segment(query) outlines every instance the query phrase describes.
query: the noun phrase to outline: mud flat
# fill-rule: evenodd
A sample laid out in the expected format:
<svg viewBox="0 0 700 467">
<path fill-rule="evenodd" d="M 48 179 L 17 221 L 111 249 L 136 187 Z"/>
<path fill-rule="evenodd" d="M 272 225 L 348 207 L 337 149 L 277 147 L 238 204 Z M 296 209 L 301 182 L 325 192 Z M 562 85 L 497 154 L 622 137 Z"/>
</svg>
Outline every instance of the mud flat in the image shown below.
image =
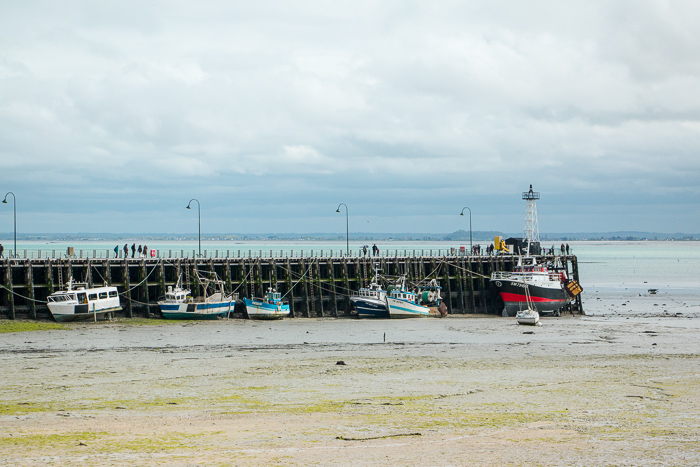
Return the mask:
<svg viewBox="0 0 700 467">
<path fill-rule="evenodd" d="M 543 327 L 520 327 L 511 319 L 496 317 L 462 317 L 395 321 L 300 319 L 267 323 L 238 320 L 136 326 L 119 322 L 75 324 L 60 330 L 0 334 L 0 465 L 515 465 L 700 465 L 700 321 L 691 308 L 671 315 L 630 312 L 634 302 L 610 314 L 607 303 L 592 317 L 543 318 Z"/>
</svg>

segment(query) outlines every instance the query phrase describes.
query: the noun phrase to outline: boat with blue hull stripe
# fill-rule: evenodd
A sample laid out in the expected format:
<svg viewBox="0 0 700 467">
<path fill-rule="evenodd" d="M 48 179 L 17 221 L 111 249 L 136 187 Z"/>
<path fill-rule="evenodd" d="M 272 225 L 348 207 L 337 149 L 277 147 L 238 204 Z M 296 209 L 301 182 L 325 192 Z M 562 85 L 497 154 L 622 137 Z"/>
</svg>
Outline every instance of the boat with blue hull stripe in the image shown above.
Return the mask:
<svg viewBox="0 0 700 467">
<path fill-rule="evenodd" d="M 224 290 L 224 283 L 215 276 L 211 277 L 205 277 L 198 272 L 198 280 L 203 290 L 203 296 L 192 299 L 189 290 L 182 287 L 180 277 L 175 288 L 169 286 L 164 299 L 158 301 L 163 317 L 167 319 L 191 319 L 210 320 L 228 317 L 234 308 L 237 294 L 227 294 Z M 218 290 L 211 294 L 211 290 Z"/>
</svg>

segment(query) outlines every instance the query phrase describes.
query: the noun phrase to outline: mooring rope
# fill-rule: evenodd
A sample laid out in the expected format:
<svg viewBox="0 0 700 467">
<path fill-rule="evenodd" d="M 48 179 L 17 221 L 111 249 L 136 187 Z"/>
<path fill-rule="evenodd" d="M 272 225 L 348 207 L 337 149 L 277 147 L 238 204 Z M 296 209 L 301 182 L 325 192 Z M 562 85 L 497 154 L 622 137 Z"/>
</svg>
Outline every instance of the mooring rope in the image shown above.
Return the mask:
<svg viewBox="0 0 700 467">
<path fill-rule="evenodd" d="M 44 301 L 30 298 L 22 295 L 18 293 L 11 290 L 4 285 L 0 283 L 0 288 L 1 288 L 18 297 L 20 297 L 28 301 L 32 301 L 38 303 L 46 304 L 49 301 Z"/>
<path fill-rule="evenodd" d="M 475 275 L 486 279 L 490 279 L 490 276 L 487 276 L 467 269 L 455 264 L 448 264 L 451 266 L 455 268 L 466 272 L 470 274 L 471 275 Z M 443 263 L 447 263 L 446 259 L 441 261 Z"/>
<path fill-rule="evenodd" d="M 313 261 L 309 266 L 304 274 L 300 276 L 299 280 L 294 284 L 290 287 L 290 289 L 280 298 L 282 299 L 288 295 L 294 288 L 303 278 L 310 270 L 313 265 Z M 285 269 L 284 267 L 281 268 Z"/>
</svg>

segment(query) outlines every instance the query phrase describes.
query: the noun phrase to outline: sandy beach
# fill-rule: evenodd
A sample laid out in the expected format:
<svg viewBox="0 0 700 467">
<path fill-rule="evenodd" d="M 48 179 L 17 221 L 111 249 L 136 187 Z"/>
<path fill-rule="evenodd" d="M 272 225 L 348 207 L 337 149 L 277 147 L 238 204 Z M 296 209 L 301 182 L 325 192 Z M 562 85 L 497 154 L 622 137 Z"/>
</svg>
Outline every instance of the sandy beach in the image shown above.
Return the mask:
<svg viewBox="0 0 700 467">
<path fill-rule="evenodd" d="M 482 316 L 413 320 L 290 319 L 276 322 L 226 321 L 131 324 L 123 322 L 71 324 L 67 330 L 0 334 L 0 465 L 566 465 L 700 465 L 700 322 L 697 304 L 680 299 L 660 309 L 662 297 L 627 297 L 625 305 L 590 298 L 586 317 L 543 318 L 543 327 L 524 327 L 507 318 Z"/>
</svg>

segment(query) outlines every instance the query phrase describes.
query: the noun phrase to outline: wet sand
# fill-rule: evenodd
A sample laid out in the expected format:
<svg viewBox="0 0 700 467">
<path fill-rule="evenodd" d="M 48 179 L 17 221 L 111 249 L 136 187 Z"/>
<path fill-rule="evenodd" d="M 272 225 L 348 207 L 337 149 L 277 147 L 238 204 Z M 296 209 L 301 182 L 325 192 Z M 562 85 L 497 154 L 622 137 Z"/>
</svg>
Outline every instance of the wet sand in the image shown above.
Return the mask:
<svg viewBox="0 0 700 467">
<path fill-rule="evenodd" d="M 697 303 L 680 300 L 665 315 L 654 297 L 626 296 L 624 305 L 590 295 L 587 310 L 592 316 L 543 318 L 543 327 L 518 327 L 513 318 L 479 317 L 410 320 L 290 319 L 276 322 L 224 321 L 133 326 L 122 322 L 73 324 L 69 330 L 0 334 L 0 465 L 443 465 L 699 465 L 700 459 L 700 323 Z"/>
</svg>

